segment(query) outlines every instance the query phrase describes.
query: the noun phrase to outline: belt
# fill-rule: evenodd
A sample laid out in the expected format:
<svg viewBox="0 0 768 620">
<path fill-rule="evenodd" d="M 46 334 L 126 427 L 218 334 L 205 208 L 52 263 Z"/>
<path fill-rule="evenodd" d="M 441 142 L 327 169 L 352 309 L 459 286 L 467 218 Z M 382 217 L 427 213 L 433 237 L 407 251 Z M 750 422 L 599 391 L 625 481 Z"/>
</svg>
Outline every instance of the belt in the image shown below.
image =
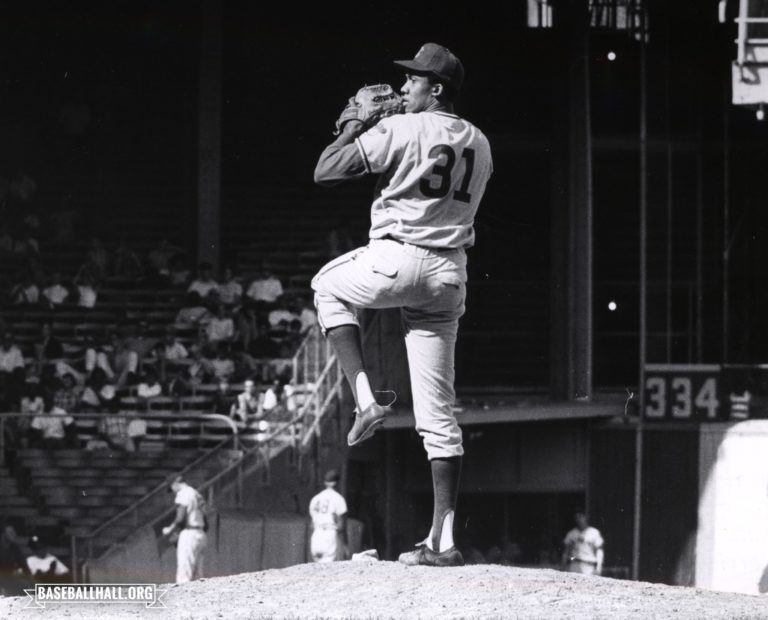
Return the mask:
<svg viewBox="0 0 768 620">
<path fill-rule="evenodd" d="M 456 250 L 458 248 L 442 247 L 438 247 L 424 246 L 413 244 L 407 243 L 388 234 L 379 239 L 384 240 L 393 241 L 401 245 L 410 245 L 427 250 L 430 250 L 438 252 L 443 252 Z"/>
<path fill-rule="evenodd" d="M 183 529 L 198 530 L 203 531 L 205 527 L 201 526 L 187 526 Z"/>
<path fill-rule="evenodd" d="M 575 562 L 592 565 L 597 565 L 597 561 L 589 561 L 581 559 L 576 558 L 572 558 L 569 562 Z"/>
</svg>

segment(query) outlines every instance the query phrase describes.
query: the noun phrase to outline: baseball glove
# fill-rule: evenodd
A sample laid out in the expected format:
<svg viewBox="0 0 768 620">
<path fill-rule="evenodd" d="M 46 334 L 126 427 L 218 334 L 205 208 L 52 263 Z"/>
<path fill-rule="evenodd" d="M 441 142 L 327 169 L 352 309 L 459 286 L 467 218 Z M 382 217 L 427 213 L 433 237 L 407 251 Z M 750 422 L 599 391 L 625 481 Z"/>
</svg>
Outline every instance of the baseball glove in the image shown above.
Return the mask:
<svg viewBox="0 0 768 620">
<path fill-rule="evenodd" d="M 350 121 L 355 120 L 361 121 L 366 129 L 378 123 L 382 118 L 402 112 L 402 99 L 388 84 L 378 84 L 370 86 L 365 86 L 358 91 L 355 96 L 350 98 L 336 123 L 336 130 L 333 135 L 339 135 L 342 131 L 345 124 Z"/>
</svg>

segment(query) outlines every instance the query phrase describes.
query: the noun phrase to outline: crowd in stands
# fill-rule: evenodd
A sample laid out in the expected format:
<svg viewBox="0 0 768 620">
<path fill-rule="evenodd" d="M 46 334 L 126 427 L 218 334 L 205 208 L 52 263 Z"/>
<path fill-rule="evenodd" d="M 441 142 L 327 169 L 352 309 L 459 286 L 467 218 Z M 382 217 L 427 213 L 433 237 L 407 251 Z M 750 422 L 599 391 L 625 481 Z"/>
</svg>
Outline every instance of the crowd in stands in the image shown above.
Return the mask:
<svg viewBox="0 0 768 620">
<path fill-rule="evenodd" d="M 40 271 L 38 259 L 30 257 L 23 271 L 7 289 L 4 316 L 13 315 L 14 320 L 0 319 L 0 411 L 28 414 L 5 427 L 19 445 L 72 446 L 75 441 L 70 414 L 90 412 L 112 414 L 123 411 L 127 399 L 137 410 L 150 410 L 153 399 L 181 398 L 203 392 L 210 395 L 210 407 L 201 412 L 228 414 L 240 422 L 262 417 L 276 407 L 286 408 L 290 400 L 292 356 L 318 319 L 304 297 L 286 294 L 281 280 L 266 268 L 246 281 L 230 268 L 224 268 L 218 278 L 209 263 L 200 263 L 194 276 L 188 268 L 184 250 L 162 239 L 143 258 L 123 240 L 112 250 L 98 238 L 93 238 L 81 265 L 70 279 L 58 270 L 47 276 Z M 57 318 L 75 312 L 85 323 L 105 306 L 99 293 L 119 282 L 147 290 L 173 291 L 171 313 L 160 325 L 108 306 L 119 317 L 99 334 L 86 330 L 61 339 L 56 332 Z M 104 446 L 134 449 L 142 431 L 141 424 L 135 420 L 122 423 L 104 421 L 100 427 Z M 41 317 L 38 337 L 20 339 L 14 328 L 19 316 Z M 44 412 L 57 417 L 35 417 Z"/>
<path fill-rule="evenodd" d="M 7 519 L 1 524 L 0 537 L 0 596 L 24 596 L 24 588 L 32 588 L 34 583 L 63 583 L 69 580 L 70 570 L 60 559 L 51 553 L 44 537 L 36 534 L 24 537 L 22 523 L 15 519 Z"/>
</svg>

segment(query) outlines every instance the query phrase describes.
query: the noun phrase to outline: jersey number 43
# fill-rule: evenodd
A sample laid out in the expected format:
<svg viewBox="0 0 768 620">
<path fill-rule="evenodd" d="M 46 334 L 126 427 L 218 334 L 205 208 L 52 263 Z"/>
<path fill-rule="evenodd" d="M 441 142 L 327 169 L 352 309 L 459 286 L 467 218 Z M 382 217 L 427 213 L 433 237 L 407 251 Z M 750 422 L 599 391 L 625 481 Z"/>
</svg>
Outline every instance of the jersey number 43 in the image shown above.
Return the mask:
<svg viewBox="0 0 768 620">
<path fill-rule="evenodd" d="M 428 154 L 428 158 L 438 160 L 431 169 L 428 177 L 421 179 L 419 186 L 421 193 L 428 198 L 443 198 L 447 196 L 452 185 L 451 175 L 455 166 L 457 158 L 456 153 L 452 147 L 444 144 L 432 146 Z M 475 152 L 473 148 L 464 148 L 460 156 L 466 160 L 465 172 L 459 188 L 453 192 L 453 199 L 467 203 L 471 201 L 471 195 L 468 190 L 474 168 Z M 445 159 L 440 161 L 441 156 Z"/>
</svg>

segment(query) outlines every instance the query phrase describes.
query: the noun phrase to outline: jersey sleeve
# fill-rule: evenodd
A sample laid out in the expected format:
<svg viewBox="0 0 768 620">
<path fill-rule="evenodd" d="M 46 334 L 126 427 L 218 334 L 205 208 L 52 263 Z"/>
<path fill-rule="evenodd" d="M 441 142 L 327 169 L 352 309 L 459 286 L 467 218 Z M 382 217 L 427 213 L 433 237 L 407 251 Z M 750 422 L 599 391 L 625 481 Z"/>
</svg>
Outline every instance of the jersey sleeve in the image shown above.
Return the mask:
<svg viewBox="0 0 768 620">
<path fill-rule="evenodd" d="M 407 117 L 403 115 L 396 115 L 385 118 L 357 138 L 356 143 L 365 165 L 367 172 L 375 174 L 381 173 L 388 169 L 393 162 L 398 160 L 404 150 L 407 139 Z"/>
<path fill-rule="evenodd" d="M 595 550 L 603 549 L 604 542 L 603 538 L 599 530 L 595 529 L 594 532 L 592 543 Z"/>
</svg>

